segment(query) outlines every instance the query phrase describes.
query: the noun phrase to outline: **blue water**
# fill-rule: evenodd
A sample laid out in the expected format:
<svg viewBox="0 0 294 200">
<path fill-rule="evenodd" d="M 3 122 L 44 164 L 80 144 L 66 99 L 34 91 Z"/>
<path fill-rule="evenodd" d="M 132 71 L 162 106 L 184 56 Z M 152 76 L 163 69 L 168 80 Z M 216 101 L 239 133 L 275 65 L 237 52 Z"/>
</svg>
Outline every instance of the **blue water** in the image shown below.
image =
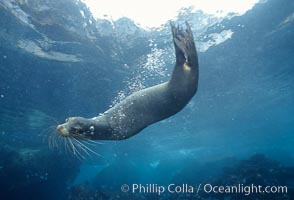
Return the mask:
<svg viewBox="0 0 294 200">
<path fill-rule="evenodd" d="M 0 119 L 0 199 L 184 199 L 294 199 L 294 146 L 294 39 L 294 3 L 289 0 L 269 0 L 258 4 L 243 15 L 218 19 L 199 11 L 185 10 L 178 17 L 177 23 L 181 24 L 186 20 L 191 24 L 199 54 L 200 72 L 199 88 L 196 95 L 180 113 L 147 128 L 128 140 L 118 141 L 106 141 L 90 147 L 101 155 L 80 160 L 70 152 L 66 152 L 64 145 L 58 138 L 54 138 L 59 145 L 49 145 L 48 137 L 54 135 L 50 127 L 62 122 L 69 116 L 93 117 L 106 110 L 125 96 L 138 89 L 160 83 L 169 79 L 174 61 L 174 51 L 172 45 L 170 29 L 168 24 L 157 30 L 145 31 L 126 18 L 112 24 L 108 21 L 98 20 L 96 26 L 88 20 L 95 21 L 83 3 L 70 0 L 63 1 L 14 3 L 9 0 L 0 1 Z M 239 184 L 250 185 L 288 186 L 287 194 L 217 194 L 201 192 L 164 193 L 135 191 L 122 192 L 121 187 L 125 183 L 131 187 L 135 184 L 162 186 L 166 188 L 173 183 L 178 185 L 187 184 L 197 188 L 198 184 L 233 185 Z M 84 11 L 86 18 L 80 15 L 80 9 Z M 203 23 L 207 19 L 208 24 Z"/>
</svg>

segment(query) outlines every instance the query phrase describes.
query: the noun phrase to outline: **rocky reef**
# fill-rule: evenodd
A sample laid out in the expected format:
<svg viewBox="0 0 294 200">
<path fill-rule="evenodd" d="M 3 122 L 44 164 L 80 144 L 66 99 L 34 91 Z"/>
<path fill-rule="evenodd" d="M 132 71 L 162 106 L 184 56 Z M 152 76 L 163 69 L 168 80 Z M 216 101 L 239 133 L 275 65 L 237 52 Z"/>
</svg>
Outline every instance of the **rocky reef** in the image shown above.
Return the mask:
<svg viewBox="0 0 294 200">
<path fill-rule="evenodd" d="M 106 169 L 99 173 L 94 180 L 78 185 L 71 187 L 69 194 L 69 199 L 74 200 L 80 199 L 87 200 L 104 199 L 102 200 L 115 199 L 140 199 L 144 200 L 149 199 L 172 199 L 176 200 L 183 199 L 196 200 L 194 199 L 203 200 L 207 199 L 214 200 L 226 200 L 255 199 L 266 200 L 270 199 L 274 200 L 289 199 L 293 198 L 294 194 L 293 186 L 294 174 L 294 167 L 285 166 L 277 161 L 271 159 L 262 154 L 256 154 L 245 160 L 235 161 L 234 165 L 231 159 L 224 159 L 222 166 L 224 163 L 223 172 L 217 176 L 212 177 L 207 174 L 207 176 L 201 180 L 201 185 L 208 184 L 215 186 L 232 186 L 243 185 L 270 186 L 287 186 L 287 192 L 281 193 L 271 193 L 267 194 L 255 193 L 254 192 L 248 195 L 244 193 L 212 193 L 205 192 L 202 188 L 197 194 L 196 192 L 190 193 L 186 192 L 174 193 L 173 194 L 166 192 L 160 195 L 152 193 L 147 194 L 126 192 L 127 193 L 120 192 L 120 187 L 114 188 L 105 187 L 102 185 L 97 184 L 103 176 L 105 171 L 112 171 L 113 166 L 109 166 L 110 170 Z M 170 183 L 174 183 L 178 182 L 178 177 L 187 177 L 188 175 L 184 169 L 182 173 L 178 173 L 177 175 L 170 178 Z M 131 174 L 127 171 L 137 170 L 135 166 L 130 165 L 122 167 L 120 173 L 125 174 Z M 217 170 L 221 168 L 220 161 L 214 162 L 214 169 Z M 207 165 L 213 165 L 213 162 L 212 162 Z M 195 166 L 196 171 L 199 166 Z M 193 176 L 194 172 L 189 174 Z M 207 172 L 202 171 L 205 175 Z M 198 183 L 198 180 L 193 183 Z"/>
<path fill-rule="evenodd" d="M 21 198 L 28 199 L 46 199 L 50 200 L 55 199 L 57 200 L 66 199 L 67 195 L 67 189 L 79 171 L 79 166 L 80 162 L 75 159 L 70 159 L 69 157 L 51 150 L 45 147 L 23 148 L 18 148 L 5 144 L 1 144 L 0 151 L 0 199 L 5 199 L 16 200 Z"/>
<path fill-rule="evenodd" d="M 256 154 L 246 160 L 243 160 L 233 166 L 229 166 L 225 167 L 223 171 L 223 175 L 210 182 L 212 185 L 223 186 L 239 186 L 237 185 L 249 186 L 253 184 L 255 186 L 262 186 L 264 190 L 264 188 L 268 186 L 287 186 L 287 192 L 273 192 L 269 193 L 263 192 L 253 192 L 249 194 L 245 195 L 245 192 L 241 193 L 221 194 L 214 194 L 208 195 L 203 193 L 203 197 L 214 199 L 229 199 L 233 200 L 248 199 L 258 199 L 262 200 L 273 199 L 271 200 L 289 199 L 293 198 L 294 192 L 293 188 L 294 172 L 294 167 L 285 166 L 278 162 L 269 158 L 262 154 Z"/>
</svg>

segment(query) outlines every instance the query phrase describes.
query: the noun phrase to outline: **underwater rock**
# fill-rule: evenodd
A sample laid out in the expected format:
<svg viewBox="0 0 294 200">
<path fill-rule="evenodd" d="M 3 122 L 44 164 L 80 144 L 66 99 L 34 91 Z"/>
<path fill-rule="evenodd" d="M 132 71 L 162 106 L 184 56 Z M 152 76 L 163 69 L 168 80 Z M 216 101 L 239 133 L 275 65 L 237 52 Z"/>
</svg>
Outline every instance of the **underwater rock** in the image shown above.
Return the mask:
<svg viewBox="0 0 294 200">
<path fill-rule="evenodd" d="M 11 200 L 16 199 L 57 199 L 65 199 L 67 188 L 70 182 L 73 181 L 79 170 L 79 162 L 74 159 L 68 159 L 63 155 L 62 155 L 43 147 L 37 148 L 23 148 L 19 149 L 8 145 L 1 144 L 0 151 L 0 199 L 7 199 Z"/>
<path fill-rule="evenodd" d="M 246 160 L 241 161 L 235 165 L 231 166 L 225 167 L 223 171 L 223 175 L 210 182 L 211 185 L 220 186 L 239 186 L 237 185 L 249 186 L 253 184 L 255 186 L 262 186 L 263 188 L 267 186 L 287 186 L 287 193 L 263 193 L 253 192 L 246 196 L 245 193 L 223 194 L 206 194 L 203 192 L 202 196 L 206 198 L 215 199 L 228 199 L 232 200 L 249 199 L 257 199 L 262 200 L 273 199 L 271 200 L 289 199 L 293 198 L 294 192 L 293 188 L 294 172 L 294 167 L 290 167 L 284 166 L 277 161 L 271 159 L 262 154 L 256 154 Z"/>
<path fill-rule="evenodd" d="M 135 170 L 139 167 L 131 162 L 126 162 L 118 168 L 119 164 L 113 164 L 98 174 L 94 180 L 85 184 L 77 185 L 71 188 L 70 193 L 70 200 L 85 199 L 86 200 L 95 199 L 169 199 L 202 200 L 206 199 L 215 200 L 225 199 L 227 200 L 254 199 L 265 200 L 270 199 L 274 200 L 287 199 L 291 199 L 294 193 L 293 189 L 294 171 L 294 167 L 290 167 L 284 166 L 277 161 L 271 159 L 262 154 L 256 154 L 247 159 L 239 161 L 233 158 L 228 158 L 211 162 L 201 165 L 195 161 L 194 164 L 194 171 L 192 164 L 190 168 L 180 168 L 178 173 L 169 180 L 173 183 L 180 181 L 184 182 L 188 180 L 192 183 L 208 183 L 215 186 L 234 186 L 240 184 L 247 185 L 276 186 L 288 186 L 288 192 L 284 194 L 273 193 L 269 194 L 263 194 L 253 193 L 249 195 L 244 195 L 244 193 L 225 194 L 223 193 L 206 193 L 202 190 L 198 193 L 173 193 L 173 194 L 166 192 L 160 195 L 154 194 L 134 193 L 124 193 L 119 191 L 121 183 L 125 181 L 128 184 L 134 183 L 134 179 L 138 182 L 144 182 L 147 180 L 138 180 L 140 174 Z M 223 173 L 215 173 L 213 176 L 209 173 L 215 170 L 221 171 L 220 170 L 223 165 Z M 120 177 L 115 178 L 119 174 L 125 174 Z M 201 180 L 196 176 L 202 176 Z M 183 179 L 178 180 L 182 175 Z M 106 177 L 110 180 L 107 182 Z M 119 162 L 121 165 L 122 161 Z"/>
<path fill-rule="evenodd" d="M 100 192 L 97 190 L 92 189 L 88 184 L 89 183 L 85 183 L 80 185 L 71 187 L 70 192 L 68 196 L 68 199 L 71 200 L 87 200 L 104 199 L 108 199 L 106 195 L 101 192 Z"/>
</svg>

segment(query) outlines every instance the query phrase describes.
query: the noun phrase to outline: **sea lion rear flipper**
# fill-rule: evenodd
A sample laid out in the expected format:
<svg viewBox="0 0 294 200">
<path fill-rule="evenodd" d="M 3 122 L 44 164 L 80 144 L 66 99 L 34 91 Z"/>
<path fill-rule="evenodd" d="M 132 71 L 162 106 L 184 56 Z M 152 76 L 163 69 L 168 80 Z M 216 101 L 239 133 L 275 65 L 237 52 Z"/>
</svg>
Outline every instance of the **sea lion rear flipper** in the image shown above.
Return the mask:
<svg viewBox="0 0 294 200">
<path fill-rule="evenodd" d="M 171 23 L 172 32 L 173 36 L 173 40 L 176 52 L 176 59 L 177 65 L 181 65 L 185 63 L 185 62 L 191 67 L 196 67 L 198 66 L 198 62 L 197 53 L 191 29 L 188 23 L 186 21 L 186 30 L 182 30 L 180 27 L 176 27 L 175 25 Z"/>
</svg>

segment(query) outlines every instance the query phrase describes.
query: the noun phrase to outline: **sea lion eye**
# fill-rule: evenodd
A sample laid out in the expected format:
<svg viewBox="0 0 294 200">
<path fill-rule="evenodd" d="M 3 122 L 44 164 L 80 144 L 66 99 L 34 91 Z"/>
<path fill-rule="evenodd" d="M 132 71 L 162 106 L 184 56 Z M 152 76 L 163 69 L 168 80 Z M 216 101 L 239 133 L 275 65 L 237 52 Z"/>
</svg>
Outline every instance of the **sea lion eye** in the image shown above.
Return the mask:
<svg viewBox="0 0 294 200">
<path fill-rule="evenodd" d="M 69 120 L 69 118 L 67 118 L 66 117 L 65 122 L 68 122 Z"/>
<path fill-rule="evenodd" d="M 73 132 L 78 133 L 79 129 L 78 127 L 73 127 L 72 130 Z"/>
</svg>

